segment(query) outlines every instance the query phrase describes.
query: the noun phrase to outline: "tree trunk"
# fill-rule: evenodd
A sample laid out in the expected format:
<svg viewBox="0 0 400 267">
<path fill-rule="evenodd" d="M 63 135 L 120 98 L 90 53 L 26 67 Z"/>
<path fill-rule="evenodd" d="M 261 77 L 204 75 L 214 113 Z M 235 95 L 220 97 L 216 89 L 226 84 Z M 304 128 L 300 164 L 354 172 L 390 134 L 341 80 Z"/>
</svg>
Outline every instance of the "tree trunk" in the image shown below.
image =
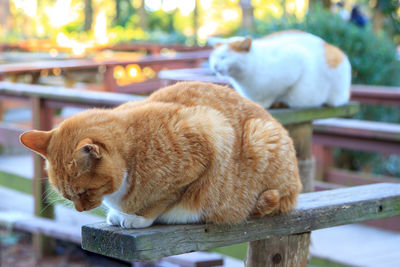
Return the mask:
<svg viewBox="0 0 400 267">
<path fill-rule="evenodd" d="M 199 9 L 200 5 L 199 0 L 195 0 L 195 7 L 193 13 L 193 35 L 195 44 L 197 44 L 198 38 L 197 34 L 199 26 Z"/>
<path fill-rule="evenodd" d="M 242 28 L 249 32 L 253 29 L 253 7 L 251 4 L 251 0 L 240 0 L 240 4 L 242 11 Z"/>
<path fill-rule="evenodd" d="M 120 4 L 121 0 L 115 0 L 115 12 L 114 23 L 115 25 L 119 25 L 120 24 L 121 16 Z"/>
<path fill-rule="evenodd" d="M 373 31 L 376 33 L 382 30 L 384 22 L 385 16 L 382 10 L 378 8 L 375 8 L 373 14 L 372 21 Z"/>
<path fill-rule="evenodd" d="M 325 8 L 330 8 L 331 4 L 331 0 L 321 0 L 323 1 L 317 0 L 309 0 L 309 5 L 310 9 L 314 9 L 312 8 L 318 3 L 322 2 L 322 6 Z"/>
<path fill-rule="evenodd" d="M 11 27 L 10 27 L 11 22 L 10 13 L 10 1 L 8 0 L 0 0 L 0 33 L 3 35 L 7 34 Z"/>
<path fill-rule="evenodd" d="M 141 0 L 141 4 L 138 11 L 139 11 L 139 24 L 140 28 L 144 31 L 147 31 L 148 29 L 148 18 L 147 11 L 145 9 L 145 0 Z"/>
<path fill-rule="evenodd" d="M 84 17 L 85 17 L 84 22 L 84 30 L 87 31 L 91 30 L 93 22 L 93 9 L 92 0 L 85 0 Z"/>
</svg>

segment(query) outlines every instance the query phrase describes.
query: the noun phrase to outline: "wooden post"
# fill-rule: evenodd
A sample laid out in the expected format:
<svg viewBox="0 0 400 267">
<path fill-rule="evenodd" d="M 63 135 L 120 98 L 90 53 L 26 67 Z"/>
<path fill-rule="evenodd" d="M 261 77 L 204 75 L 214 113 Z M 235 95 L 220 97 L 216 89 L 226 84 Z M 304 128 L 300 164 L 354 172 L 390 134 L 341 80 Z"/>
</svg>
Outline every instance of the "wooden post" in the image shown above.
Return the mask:
<svg viewBox="0 0 400 267">
<path fill-rule="evenodd" d="M 330 147 L 325 146 L 317 144 L 313 144 L 312 147 L 312 151 L 315 158 L 315 179 L 320 181 L 324 181 L 326 174 L 329 169 L 329 168 L 333 167 L 333 149 Z"/>
<path fill-rule="evenodd" d="M 310 242 L 310 232 L 295 235 L 275 236 L 261 240 L 249 242 L 249 247 L 246 259 L 246 267 L 271 266 L 306 266 L 307 261 L 308 249 Z M 314 163 L 312 158 L 311 149 L 312 127 L 310 122 L 304 123 L 287 125 L 286 128 L 293 140 L 296 151 L 301 179 L 303 184 L 303 192 L 309 192 L 313 191 Z"/>
<path fill-rule="evenodd" d="M 117 90 L 117 82 L 115 78 L 114 77 L 114 66 L 110 65 L 105 65 L 106 68 L 104 72 L 104 78 L 103 82 L 104 86 L 104 91 L 112 92 L 116 92 Z"/>
<path fill-rule="evenodd" d="M 47 180 L 43 179 L 46 175 L 44 169 L 44 161 L 40 156 L 35 153 L 34 156 L 34 170 L 33 185 L 34 207 L 34 212 L 35 216 L 49 218 L 54 218 L 54 207 L 48 200 L 46 196 Z M 33 128 L 39 130 L 50 130 L 52 126 L 52 121 L 53 111 L 45 106 L 43 100 L 35 96 L 32 100 L 32 110 Z M 39 259 L 45 256 L 53 253 L 54 245 L 52 239 L 41 234 L 33 234 L 33 247 L 36 259 Z"/>
</svg>

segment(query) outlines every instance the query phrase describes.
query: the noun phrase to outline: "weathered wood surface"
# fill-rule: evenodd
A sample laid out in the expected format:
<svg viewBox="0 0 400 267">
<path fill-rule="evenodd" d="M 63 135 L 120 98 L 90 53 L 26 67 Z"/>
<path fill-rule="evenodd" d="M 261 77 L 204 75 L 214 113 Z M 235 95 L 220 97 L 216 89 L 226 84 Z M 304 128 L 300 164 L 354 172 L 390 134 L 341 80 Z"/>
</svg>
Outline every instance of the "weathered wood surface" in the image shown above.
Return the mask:
<svg viewBox="0 0 400 267">
<path fill-rule="evenodd" d="M 326 118 L 339 117 L 350 117 L 358 113 L 359 109 L 359 105 L 355 102 L 351 102 L 344 105 L 337 107 L 318 107 L 314 108 L 288 109 L 269 109 L 268 111 L 281 123 L 285 125 L 289 124 L 293 124 L 306 122 L 310 122 L 314 120 Z"/>
<path fill-rule="evenodd" d="M 105 92 L 95 92 L 74 90 L 62 87 L 46 86 L 35 85 L 4 82 L 0 82 L 0 99 L 2 96 L 20 98 L 40 97 L 49 102 L 50 101 L 55 104 L 60 103 L 71 104 L 79 104 L 87 106 L 113 106 L 121 104 L 128 101 L 134 101 L 145 100 L 144 96 Z M 332 117 L 345 117 L 355 115 L 358 111 L 358 105 L 355 103 L 350 103 L 340 107 L 323 107 L 303 109 L 283 109 L 269 110 L 270 113 L 279 121 L 284 125 L 307 122 L 317 119 Z"/>
<path fill-rule="evenodd" d="M 109 226 L 105 223 L 100 223 L 84 226 L 82 230 L 82 248 L 100 254 L 132 261 L 140 261 L 159 258 L 166 256 L 207 249 L 244 242 L 264 239 L 274 235 L 289 235 L 308 232 L 313 230 L 363 221 L 400 215 L 400 184 L 375 184 L 356 187 L 301 194 L 297 208 L 293 211 L 287 214 L 259 219 L 236 225 L 216 225 L 212 224 L 192 225 L 158 225 L 145 229 L 132 229 L 128 230 L 113 226 Z"/>
<path fill-rule="evenodd" d="M 306 266 L 307 262 L 308 250 L 310 243 L 310 237 L 309 233 L 301 233 L 303 234 L 273 236 L 262 240 L 252 241 L 252 246 L 249 246 L 248 252 L 246 258 L 246 266 L 256 267 L 275 266 L 273 267 L 300 266 Z"/>
<path fill-rule="evenodd" d="M 368 121 L 352 120 L 335 118 L 333 119 L 326 119 L 314 122 L 313 125 L 314 130 L 313 141 L 314 144 L 332 147 L 337 147 L 357 150 L 377 152 L 394 153 L 400 153 L 400 125 L 393 124 L 389 123 Z"/>
<path fill-rule="evenodd" d="M 5 82 L 0 82 L 0 98 L 3 96 L 25 98 L 37 97 L 49 101 L 64 103 L 69 104 L 67 103 L 81 104 L 87 106 L 113 106 L 121 104 L 128 101 L 135 101 L 144 100 L 146 97 L 125 94 L 102 92 L 96 92 L 76 90 L 68 89 L 63 87 L 47 86 Z"/>
</svg>

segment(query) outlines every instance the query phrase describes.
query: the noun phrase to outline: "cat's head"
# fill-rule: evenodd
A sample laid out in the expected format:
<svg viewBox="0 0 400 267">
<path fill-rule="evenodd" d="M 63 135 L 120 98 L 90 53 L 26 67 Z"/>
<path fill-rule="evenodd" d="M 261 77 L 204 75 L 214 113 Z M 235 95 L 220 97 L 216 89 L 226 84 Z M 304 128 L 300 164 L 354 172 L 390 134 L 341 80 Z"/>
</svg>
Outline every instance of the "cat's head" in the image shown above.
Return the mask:
<svg viewBox="0 0 400 267">
<path fill-rule="evenodd" d="M 218 75 L 227 77 L 240 78 L 243 74 L 246 68 L 246 64 L 248 55 L 251 49 L 252 39 L 244 37 L 232 37 L 227 39 L 217 39 L 211 42 L 215 48 L 211 54 L 209 60 L 210 68 Z"/>
<path fill-rule="evenodd" d="M 119 167 L 118 159 L 113 163 L 106 145 L 97 139 L 95 135 L 86 135 L 62 126 L 51 131 L 38 131 L 34 130 L 23 133 L 20 137 L 21 143 L 46 159 L 46 166 L 50 184 L 65 198 L 72 201 L 76 210 L 81 211 L 89 210 L 100 206 L 104 195 L 112 193 L 118 189 L 122 182 L 122 178 L 117 180 L 115 177 L 123 177 L 123 171 Z"/>
</svg>

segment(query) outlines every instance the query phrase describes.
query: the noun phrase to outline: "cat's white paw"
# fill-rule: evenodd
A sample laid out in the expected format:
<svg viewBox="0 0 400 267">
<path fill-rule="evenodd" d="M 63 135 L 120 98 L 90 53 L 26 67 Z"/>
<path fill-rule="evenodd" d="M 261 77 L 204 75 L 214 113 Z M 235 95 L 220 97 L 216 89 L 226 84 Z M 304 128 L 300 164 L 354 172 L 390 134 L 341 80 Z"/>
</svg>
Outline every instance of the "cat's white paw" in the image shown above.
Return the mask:
<svg viewBox="0 0 400 267">
<path fill-rule="evenodd" d="M 113 209 L 110 209 L 107 215 L 107 223 L 111 225 L 118 225 L 123 228 L 142 228 L 149 227 L 154 221 L 154 219 L 149 219 L 133 214 L 125 214 Z"/>
</svg>

